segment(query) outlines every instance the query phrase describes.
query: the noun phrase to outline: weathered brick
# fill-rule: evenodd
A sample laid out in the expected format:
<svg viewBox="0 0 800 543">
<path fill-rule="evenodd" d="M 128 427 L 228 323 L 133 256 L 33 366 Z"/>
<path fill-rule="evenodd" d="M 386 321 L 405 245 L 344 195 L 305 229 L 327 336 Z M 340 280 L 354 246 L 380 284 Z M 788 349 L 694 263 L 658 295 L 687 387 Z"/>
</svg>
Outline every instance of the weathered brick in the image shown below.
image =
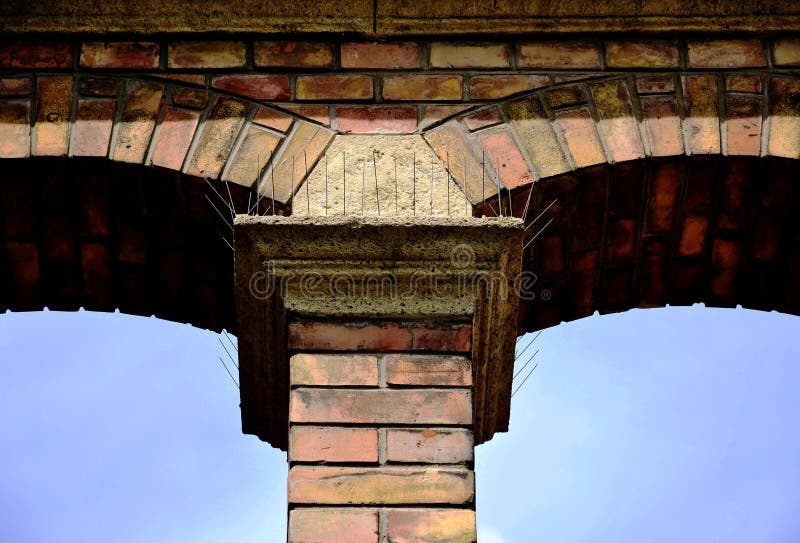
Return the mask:
<svg viewBox="0 0 800 543">
<path fill-rule="evenodd" d="M 290 359 L 290 385 L 317 385 L 332 386 L 341 385 L 378 386 L 378 358 L 373 355 L 350 355 L 312 354 L 302 353 L 293 355 Z"/>
<path fill-rule="evenodd" d="M 36 123 L 34 128 L 35 140 L 33 154 L 37 156 L 47 155 L 52 156 L 67 155 L 72 103 L 72 87 L 73 81 L 71 76 L 56 76 L 54 77 L 37 77 L 37 106 Z"/>
<path fill-rule="evenodd" d="M 331 119 L 330 110 L 328 105 L 315 105 L 293 104 L 287 104 L 280 106 L 284 109 L 300 117 L 311 120 L 326 126 L 331 126 Z"/>
<path fill-rule="evenodd" d="M 96 96 L 105 96 L 109 97 L 118 95 L 121 84 L 120 80 L 109 78 L 82 78 L 79 82 L 79 92 L 81 95 Z"/>
<path fill-rule="evenodd" d="M 698 215 L 687 215 L 684 220 L 679 247 L 679 254 L 682 256 L 693 256 L 703 254 L 705 246 L 708 226 L 708 221 L 707 217 Z"/>
<path fill-rule="evenodd" d="M 291 91 L 289 79 L 287 75 L 227 75 L 212 78 L 212 87 L 232 93 L 248 97 L 257 100 L 288 100 L 291 96 Z"/>
<path fill-rule="evenodd" d="M 290 420 L 294 422 L 327 423 L 406 424 L 472 424 L 472 407 L 471 392 L 464 390 L 405 389 L 346 389 L 298 388 L 291 391 L 290 412 Z"/>
<path fill-rule="evenodd" d="M 244 67 L 246 59 L 244 42 L 224 40 L 220 41 L 182 41 L 170 43 L 168 47 L 168 68 L 235 68 Z"/>
<path fill-rule="evenodd" d="M 726 90 L 730 92 L 738 92 L 755 93 L 760 94 L 762 91 L 762 80 L 760 76 L 756 75 L 737 75 L 736 74 L 727 76 L 726 81 Z"/>
<path fill-rule="evenodd" d="M 297 189 L 307 174 L 306 167 L 306 158 L 309 165 L 314 164 L 323 152 L 334 135 L 332 131 L 307 122 L 297 122 L 295 128 L 288 139 L 282 146 L 280 154 L 276 156 L 269 168 L 265 173 L 265 179 L 269 179 L 269 189 L 270 195 L 274 184 L 275 199 L 282 202 L 288 201 L 292 195 L 292 189 Z"/>
<path fill-rule="evenodd" d="M 596 43 L 587 41 L 576 41 L 570 42 L 553 41 L 549 42 L 535 42 L 521 43 L 519 47 L 519 67 L 524 68 L 600 68 L 599 53 Z"/>
<path fill-rule="evenodd" d="M 752 39 L 731 39 L 729 40 L 712 40 L 692 41 L 688 42 L 688 56 L 689 66 L 695 68 L 729 68 L 752 67 L 762 67 L 768 65 L 761 40 Z"/>
<path fill-rule="evenodd" d="M 511 49 L 509 45 L 504 43 L 468 43 L 434 42 L 431 46 L 430 58 L 431 66 L 435 68 L 511 68 Z"/>
<path fill-rule="evenodd" d="M 173 104 L 194 109 L 204 109 L 208 103 L 209 97 L 209 93 L 204 91 L 188 88 L 176 88 L 173 93 L 172 100 Z"/>
<path fill-rule="evenodd" d="M 773 45 L 773 49 L 775 65 L 780 66 L 800 66 L 800 38 L 793 37 L 789 38 L 776 39 Z"/>
<path fill-rule="evenodd" d="M 425 112 L 422 120 L 420 123 L 420 128 L 423 129 L 435 123 L 437 123 L 456 115 L 464 111 L 470 107 L 469 105 L 429 105 L 424 108 Z"/>
<path fill-rule="evenodd" d="M 472 142 L 466 142 L 466 132 L 458 121 L 454 119 L 424 133 L 423 137 L 436 152 L 439 157 L 445 157 L 450 156 L 459 157 L 455 164 L 451 164 L 451 172 L 454 178 L 461 180 L 466 179 L 466 189 L 472 203 L 482 201 L 482 191 L 485 187 L 486 176 L 493 177 L 481 163 L 481 157 L 476 155 Z"/>
<path fill-rule="evenodd" d="M 471 502 L 474 497 L 474 475 L 472 471 L 462 467 L 383 467 L 377 468 L 363 467 L 319 467 L 295 466 L 289 470 L 288 499 L 291 504 L 418 504 L 422 503 L 439 504 L 462 504 Z"/>
<path fill-rule="evenodd" d="M 83 274 L 85 296 L 88 301 L 85 306 L 86 310 L 99 309 L 107 309 L 110 305 L 110 296 L 113 277 L 112 266 L 113 258 L 107 244 L 83 242 L 81 246 L 81 267 Z"/>
<path fill-rule="evenodd" d="M 570 85 L 556 88 L 547 92 L 546 94 L 550 107 L 554 109 L 585 103 L 587 100 L 583 85 Z"/>
<path fill-rule="evenodd" d="M 77 116 L 72 137 L 72 152 L 74 156 L 106 156 L 108 152 L 117 104 L 116 100 L 98 99 L 83 99 L 78 102 Z"/>
<path fill-rule="evenodd" d="M 670 75 L 664 75 L 662 76 L 657 75 L 653 76 L 645 76 L 637 78 L 637 92 L 640 94 L 660 94 L 671 93 L 675 91 L 674 77 Z"/>
<path fill-rule="evenodd" d="M 413 42 L 385 43 L 366 42 L 357 43 L 342 43 L 341 48 L 341 64 L 343 68 L 378 69 L 412 69 L 421 67 L 421 55 L 420 44 Z"/>
<path fill-rule="evenodd" d="M 527 97 L 508 104 L 506 110 L 523 146 L 526 151 L 539 178 L 550 177 L 568 171 L 569 167 L 543 106 L 538 97 Z"/>
<path fill-rule="evenodd" d="M 674 221 L 680 190 L 682 167 L 674 162 L 666 162 L 655 167 L 650 183 L 648 209 L 646 224 L 647 233 L 669 233 L 673 231 Z"/>
<path fill-rule="evenodd" d="M 715 239 L 712 248 L 712 275 L 710 283 L 710 293 L 712 297 L 731 300 L 735 291 L 736 279 L 737 272 L 742 256 L 742 246 L 741 242 L 731 240 Z"/>
<path fill-rule="evenodd" d="M 759 156 L 761 146 L 762 106 L 760 97 L 734 95 L 728 96 L 726 110 L 727 118 L 725 123 L 726 149 L 726 155 L 740 155 Z"/>
<path fill-rule="evenodd" d="M 176 170 L 180 170 L 192 141 L 198 122 L 200 113 L 168 107 L 153 144 L 153 150 L 151 160 L 153 165 L 159 166 Z"/>
<path fill-rule="evenodd" d="M 655 156 L 674 156 L 683 154 L 684 148 L 680 119 L 675 98 L 671 97 L 642 97 L 641 102 L 645 127 L 650 146 L 650 155 Z"/>
<path fill-rule="evenodd" d="M 218 177 L 239 132 L 244 123 L 249 107 L 246 103 L 226 97 L 218 97 L 207 119 L 203 124 L 198 135 L 198 141 L 186 169 L 186 173 L 200 177 L 213 178 Z"/>
<path fill-rule="evenodd" d="M 299 76 L 296 81 L 296 99 L 301 100 L 361 100 L 370 99 L 374 96 L 373 81 L 372 77 L 368 75 L 347 75 L 337 74 L 335 75 L 311 75 Z"/>
<path fill-rule="evenodd" d="M 463 117 L 463 120 L 465 124 L 470 131 L 474 131 L 478 130 L 501 123 L 503 120 L 500 110 L 496 105 L 490 108 L 481 110 L 473 114 Z"/>
<path fill-rule="evenodd" d="M 473 462 L 474 441 L 472 431 L 465 429 L 424 428 L 426 429 L 387 429 L 387 462 L 455 464 Z"/>
<path fill-rule="evenodd" d="M 81 45 L 80 66 L 87 68 L 109 68 L 154 69 L 159 67 L 159 56 L 160 48 L 157 43 L 149 42 L 138 42 L 129 41 L 125 42 L 86 42 Z"/>
<path fill-rule="evenodd" d="M 29 41 L 10 39 L 0 41 L 0 68 L 71 68 L 73 64 L 73 43 L 68 40 L 56 40 L 38 39 L 34 41 Z"/>
<path fill-rule="evenodd" d="M 291 116 L 270 108 L 260 107 L 253 119 L 254 123 L 285 133 L 291 126 L 293 119 Z"/>
<path fill-rule="evenodd" d="M 677 40 L 642 40 L 640 41 L 611 41 L 606 43 L 607 67 L 612 68 L 674 68 L 680 65 L 680 54 Z"/>
<path fill-rule="evenodd" d="M 18 96 L 30 94 L 32 87 L 30 78 L 24 77 L 26 78 L 0 78 L 0 95 L 5 96 Z"/>
<path fill-rule="evenodd" d="M 450 386 L 468 386 L 472 384 L 472 370 L 470 361 L 466 358 L 457 356 L 437 355 L 411 355 L 400 354 L 383 356 L 383 363 L 385 367 L 387 383 L 391 385 L 427 385 Z"/>
<path fill-rule="evenodd" d="M 147 82 L 133 81 L 128 83 L 127 95 L 119 121 L 113 153 L 113 160 L 132 163 L 143 163 L 150 140 L 156 124 L 156 116 L 161 104 L 164 88 L 161 84 Z"/>
<path fill-rule="evenodd" d="M 387 527 L 388 543 L 412 543 L 425 542 L 448 543 L 463 543 L 477 541 L 475 512 L 471 510 L 459 509 L 406 509 L 392 508 L 387 510 Z"/>
<path fill-rule="evenodd" d="M 468 352 L 470 348 L 471 327 L 467 325 L 457 326 L 439 326 L 416 324 L 405 325 L 392 322 L 379 324 L 345 324 L 330 322 L 294 322 L 289 324 L 289 348 L 299 350 L 378 351 L 438 350 L 443 351 Z"/>
<path fill-rule="evenodd" d="M 462 77 L 458 75 L 402 75 L 388 75 L 383 78 L 383 98 L 390 100 L 443 100 L 460 100 L 462 96 Z"/>
<path fill-rule="evenodd" d="M 30 101 L 2 101 L 0 105 L 0 158 L 23 158 L 29 156 L 30 152 Z"/>
<path fill-rule="evenodd" d="M 717 78 L 712 75 L 683 76 L 685 115 L 684 130 L 687 134 L 690 154 L 720 154 L 720 126 L 718 117 L 717 98 Z"/>
<path fill-rule="evenodd" d="M 800 81 L 790 78 L 783 78 L 775 77 L 770 80 L 770 108 L 768 150 L 768 155 L 792 158 L 800 158 Z"/>
<path fill-rule="evenodd" d="M 378 543 L 379 534 L 378 509 L 358 508 L 332 508 L 314 507 L 312 508 L 294 508 L 289 512 L 288 537 L 288 543 Z"/>
<path fill-rule="evenodd" d="M 243 186 L 250 187 L 258 182 L 263 168 L 272 156 L 282 138 L 259 128 L 251 127 L 248 131 L 232 158 L 223 176 L 223 180 L 230 181 Z"/>
<path fill-rule="evenodd" d="M 330 67 L 333 63 L 333 46 L 327 42 L 268 41 L 255 41 L 254 46 L 254 57 L 255 65 L 261 67 L 319 68 Z"/>
<path fill-rule="evenodd" d="M 37 303 L 36 294 L 40 276 L 39 251 L 36 243 L 24 242 L 7 242 L 5 246 L 7 259 L 9 264 L 7 277 L 10 279 L 10 283 L 16 287 L 13 291 L 15 301 L 20 305 L 28 304 L 32 307 Z"/>
<path fill-rule="evenodd" d="M 413 106 L 339 106 L 336 108 L 337 126 L 340 133 L 369 133 L 404 134 L 413 133 L 417 127 L 417 108 Z"/>
<path fill-rule="evenodd" d="M 378 462 L 378 430 L 373 428 L 327 427 L 305 426 L 294 425 L 290 428 L 289 461 L 294 462 L 329 462 L 333 463 L 354 462 Z"/>
<path fill-rule="evenodd" d="M 591 85 L 591 89 L 599 119 L 599 130 L 604 139 L 609 153 L 614 162 L 621 162 L 645 157 L 644 149 L 639 131 L 638 124 L 635 118 L 627 85 L 624 80 L 612 80 Z"/>
<path fill-rule="evenodd" d="M 562 110 L 556 113 L 556 123 L 562 131 L 575 164 L 578 168 L 607 162 L 596 131 L 595 124 L 588 109 L 582 107 L 569 110 Z"/>
<path fill-rule="evenodd" d="M 503 186 L 510 189 L 529 184 L 533 179 L 532 175 L 524 158 L 509 131 L 502 128 L 479 134 L 478 139 L 481 147 L 485 153 L 485 157 L 498 174 Z"/>
<path fill-rule="evenodd" d="M 158 73 L 150 74 L 150 77 L 185 83 L 198 86 L 204 86 L 206 81 L 206 76 L 201 74 L 178 74 Z"/>
<path fill-rule="evenodd" d="M 477 100 L 488 100 L 504 98 L 511 95 L 543 87 L 549 85 L 549 77 L 542 75 L 516 75 L 495 74 L 491 75 L 482 75 L 474 76 L 469 79 L 469 98 Z"/>
</svg>

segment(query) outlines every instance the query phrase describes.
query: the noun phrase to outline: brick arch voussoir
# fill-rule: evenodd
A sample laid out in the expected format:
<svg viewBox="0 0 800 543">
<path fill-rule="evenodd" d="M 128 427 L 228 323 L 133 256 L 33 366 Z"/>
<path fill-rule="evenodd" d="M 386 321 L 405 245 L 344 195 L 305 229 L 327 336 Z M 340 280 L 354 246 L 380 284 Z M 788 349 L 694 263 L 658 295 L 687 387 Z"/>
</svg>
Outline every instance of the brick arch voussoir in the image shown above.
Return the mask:
<svg viewBox="0 0 800 543">
<path fill-rule="evenodd" d="M 451 173 L 458 184 L 465 186 L 474 204 L 495 197 L 498 185 L 502 190 L 512 190 L 559 175 L 602 164 L 617 164 L 649 158 L 709 155 L 800 158 L 800 78 L 793 74 L 753 70 L 703 73 L 694 72 L 603 74 L 595 73 L 554 83 L 457 112 L 424 130 L 423 136 L 441 159 L 449 161 Z"/>
</svg>

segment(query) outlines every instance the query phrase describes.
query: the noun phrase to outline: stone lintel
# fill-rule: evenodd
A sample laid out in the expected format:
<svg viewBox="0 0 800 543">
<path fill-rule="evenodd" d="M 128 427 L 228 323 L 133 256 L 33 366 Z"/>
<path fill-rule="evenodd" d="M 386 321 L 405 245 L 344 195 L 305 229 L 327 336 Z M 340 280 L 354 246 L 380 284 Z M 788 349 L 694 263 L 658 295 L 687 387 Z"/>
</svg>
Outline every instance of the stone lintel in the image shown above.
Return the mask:
<svg viewBox="0 0 800 543">
<path fill-rule="evenodd" d="M 286 339 L 287 313 L 318 319 L 383 319 L 397 321 L 471 321 L 473 326 L 472 349 L 474 391 L 474 427 L 476 443 L 487 441 L 497 431 L 508 431 L 519 293 L 515 291 L 521 268 L 523 222 L 515 218 L 469 218 L 419 217 L 413 218 L 240 216 L 235 219 L 235 271 L 243 432 L 253 434 L 279 448 L 286 449 L 288 396 Z"/>
</svg>

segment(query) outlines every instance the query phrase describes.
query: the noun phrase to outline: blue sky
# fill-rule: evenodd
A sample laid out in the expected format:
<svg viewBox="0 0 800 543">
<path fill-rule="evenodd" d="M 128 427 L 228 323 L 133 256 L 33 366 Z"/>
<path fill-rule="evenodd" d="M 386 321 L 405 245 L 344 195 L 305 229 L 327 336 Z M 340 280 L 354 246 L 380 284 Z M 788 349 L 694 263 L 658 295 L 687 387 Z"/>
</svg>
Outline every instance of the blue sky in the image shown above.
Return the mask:
<svg viewBox="0 0 800 543">
<path fill-rule="evenodd" d="M 478 516 L 481 543 L 612 543 L 711 542 L 793 543 L 800 540 L 800 453 L 798 385 L 800 378 L 800 319 L 780 314 L 695 307 L 635 311 L 585 319 L 546 330 L 538 339 L 540 366 L 513 400 L 511 431 L 476 449 Z M 0 315 L 0 543 L 279 542 L 285 539 L 286 455 L 240 432 L 237 391 L 217 359 L 223 352 L 215 334 L 175 323 L 116 314 L 42 312 Z"/>
</svg>

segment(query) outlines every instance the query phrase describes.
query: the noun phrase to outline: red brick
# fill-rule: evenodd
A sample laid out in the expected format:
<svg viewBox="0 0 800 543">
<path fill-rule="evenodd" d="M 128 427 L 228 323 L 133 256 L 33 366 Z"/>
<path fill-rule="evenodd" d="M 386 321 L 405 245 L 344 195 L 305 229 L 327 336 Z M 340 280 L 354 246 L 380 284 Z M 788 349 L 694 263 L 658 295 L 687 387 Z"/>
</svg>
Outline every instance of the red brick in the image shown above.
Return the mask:
<svg viewBox="0 0 800 543">
<path fill-rule="evenodd" d="M 23 158 L 29 156 L 30 152 L 30 101 L 2 101 L 0 105 L 0 158 Z"/>
<path fill-rule="evenodd" d="M 386 75 L 383 81 L 383 98 L 390 100 L 423 100 L 461 100 L 463 95 L 462 82 L 462 77 L 457 75 Z"/>
<path fill-rule="evenodd" d="M 330 110 L 328 105 L 305 105 L 287 104 L 280 107 L 300 117 L 311 120 L 326 126 L 330 126 L 331 122 Z"/>
<path fill-rule="evenodd" d="M 674 78 L 670 75 L 663 76 L 645 76 L 637 78 L 637 92 L 641 94 L 659 94 L 672 93 L 675 89 Z"/>
<path fill-rule="evenodd" d="M 431 46 L 430 61 L 433 68 L 511 68 L 511 50 L 508 44 L 500 43 L 468 43 L 434 42 Z"/>
<path fill-rule="evenodd" d="M 378 386 L 378 361 L 375 355 L 344 355 L 314 354 L 300 353 L 292 356 L 290 360 L 290 385 L 314 385 L 335 386 L 339 385 Z"/>
<path fill-rule="evenodd" d="M 568 171 L 570 167 L 565 157 L 561 145 L 557 139 L 549 117 L 540 99 L 535 96 L 529 96 L 506 104 L 506 112 L 528 155 L 536 172 L 540 178 L 553 176 Z"/>
<path fill-rule="evenodd" d="M 40 278 L 39 251 L 36 243 L 18 242 L 6 242 L 6 255 L 8 263 L 8 276 L 13 287 L 10 292 L 15 295 L 14 300 L 20 305 L 26 304 L 33 306 L 36 302 L 36 288 Z"/>
<path fill-rule="evenodd" d="M 429 105 L 425 107 L 425 111 L 423 119 L 420 125 L 421 129 L 426 128 L 431 125 L 442 121 L 458 114 L 469 108 L 469 105 Z"/>
<path fill-rule="evenodd" d="M 164 89 L 162 84 L 147 82 L 134 81 L 129 83 L 127 95 L 119 121 L 113 153 L 113 159 L 121 162 L 138 163 L 143 163 L 156 123 L 157 114 L 160 108 Z"/>
<path fill-rule="evenodd" d="M 157 43 L 149 42 L 87 42 L 82 44 L 80 60 L 80 66 L 87 68 L 119 68 L 154 69 L 159 67 L 159 58 L 160 48 Z"/>
<path fill-rule="evenodd" d="M 291 504 L 418 504 L 422 503 L 439 504 L 463 504 L 471 502 L 474 497 L 474 473 L 464 467 L 382 467 L 378 468 L 364 467 L 317 467 L 295 466 L 289 470 L 288 499 Z"/>
<path fill-rule="evenodd" d="M 342 43 L 341 48 L 341 64 L 343 68 L 380 69 L 412 69 L 421 67 L 421 58 L 420 45 L 413 42 L 387 43 L 363 42 L 359 43 Z"/>
<path fill-rule="evenodd" d="M 612 68 L 675 68 L 679 66 L 680 60 L 680 55 L 677 41 L 649 40 L 645 41 L 612 41 L 606 43 L 607 67 Z"/>
<path fill-rule="evenodd" d="M 773 77 L 770 82 L 770 107 L 768 151 L 770 155 L 797 159 L 800 154 L 800 81 L 793 78 Z"/>
<path fill-rule="evenodd" d="M 622 162 L 641 158 L 645 155 L 637 121 L 634 116 L 627 84 L 621 80 L 612 80 L 595 84 L 590 86 L 599 118 L 599 129 L 605 141 L 607 150 L 614 162 Z"/>
<path fill-rule="evenodd" d="M 269 41 L 256 41 L 254 45 L 254 60 L 256 66 L 265 67 L 323 68 L 333 66 L 333 47 L 330 43 L 324 42 Z"/>
<path fill-rule="evenodd" d="M 72 138 L 72 152 L 74 156 L 107 156 L 117 103 L 115 100 L 89 99 L 87 100 L 79 100 L 76 120 Z"/>
<path fill-rule="evenodd" d="M 475 512 L 467 509 L 404 509 L 392 508 L 387 510 L 387 525 L 388 543 L 414 543 L 425 542 L 448 543 L 463 543 L 477 541 Z"/>
<path fill-rule="evenodd" d="M 713 242 L 712 253 L 712 275 L 710 283 L 710 293 L 712 297 L 731 300 L 735 291 L 736 279 L 736 274 L 742 255 L 742 244 L 736 241 L 717 239 Z"/>
<path fill-rule="evenodd" d="M 30 78 L 4 78 L 0 79 L 0 95 L 7 96 L 18 96 L 30 94 L 32 87 Z"/>
<path fill-rule="evenodd" d="M 192 141 L 199 119 L 199 113 L 168 107 L 153 145 L 152 164 L 175 170 L 180 170 Z"/>
<path fill-rule="evenodd" d="M 533 179 L 532 175 L 524 158 L 509 131 L 505 129 L 500 129 L 480 134 L 479 138 L 480 146 L 485 152 L 485 158 L 498 173 L 500 180 L 504 187 L 510 189 L 529 184 Z"/>
<path fill-rule="evenodd" d="M 597 44 L 593 42 L 583 41 L 568 42 L 557 41 L 553 42 L 531 42 L 519 44 L 519 68 L 600 68 Z"/>
<path fill-rule="evenodd" d="M 382 359 L 385 366 L 387 383 L 391 385 L 427 385 L 450 386 L 468 386 L 472 384 L 472 370 L 470 361 L 464 357 L 440 355 L 387 355 Z"/>
<path fill-rule="evenodd" d="M 443 326 L 442 327 L 421 325 L 415 325 L 410 328 L 413 338 L 412 349 L 416 351 L 430 351 L 469 352 L 471 348 L 471 336 L 472 330 L 471 325 Z"/>
<path fill-rule="evenodd" d="M 253 119 L 254 123 L 285 133 L 290 128 L 293 121 L 293 117 L 279 111 L 264 107 L 260 107 Z"/>
<path fill-rule="evenodd" d="M 542 75 L 512 75 L 495 74 L 491 75 L 480 75 L 469 78 L 469 95 L 470 99 L 485 100 L 498 99 L 549 85 L 549 77 Z"/>
<path fill-rule="evenodd" d="M 681 169 L 679 165 L 673 162 L 667 162 L 656 167 L 650 184 L 647 220 L 647 233 L 672 233 L 677 202 L 680 189 Z"/>
<path fill-rule="evenodd" d="M 170 43 L 168 47 L 168 68 L 239 68 L 245 66 L 245 43 L 240 41 L 183 41 Z"/>
<path fill-rule="evenodd" d="M 373 80 L 370 75 L 314 75 L 298 76 L 296 83 L 296 99 L 301 100 L 361 100 L 370 99 L 374 96 Z"/>
<path fill-rule="evenodd" d="M 329 427 L 301 426 L 295 425 L 290 428 L 289 461 L 294 462 L 329 462 L 333 463 L 354 462 L 378 462 L 378 429 L 369 428 Z"/>
<path fill-rule="evenodd" d="M 760 94 L 762 91 L 762 80 L 760 76 L 754 75 L 729 75 L 726 79 L 726 90 L 730 92 L 743 92 Z"/>
<path fill-rule="evenodd" d="M 209 93 L 204 91 L 188 88 L 176 88 L 173 93 L 172 100 L 173 104 L 194 109 L 204 109 L 208 103 L 209 97 Z"/>
<path fill-rule="evenodd" d="M 176 81 L 198 86 L 204 86 L 206 81 L 206 76 L 199 74 L 176 74 L 157 73 L 149 75 L 152 77 L 172 81 Z"/>
<path fill-rule="evenodd" d="M 712 40 L 690 41 L 688 45 L 688 56 L 689 66 L 695 68 L 728 68 L 751 67 L 762 67 L 768 65 L 761 40 L 752 39 L 732 39 L 730 40 Z"/>
<path fill-rule="evenodd" d="M 606 158 L 597 134 L 595 124 L 587 108 L 583 107 L 571 110 L 563 110 L 556 113 L 556 123 L 561 129 L 567 142 L 568 147 L 577 168 L 606 162 Z"/>
<path fill-rule="evenodd" d="M 0 68 L 73 68 L 73 43 L 69 41 L 38 40 L 33 41 L 9 40 L 0 41 Z"/>
<path fill-rule="evenodd" d="M 223 176 L 223 180 L 232 182 L 247 187 L 253 186 L 259 179 L 263 168 L 269 161 L 282 138 L 265 130 L 251 126 L 245 136 L 229 163 Z"/>
<path fill-rule="evenodd" d="M 417 127 L 417 109 L 413 106 L 339 106 L 336 108 L 337 126 L 340 133 L 369 133 L 402 134 L 413 133 Z"/>
<path fill-rule="evenodd" d="M 34 128 L 35 140 L 33 154 L 37 156 L 58 156 L 67 154 L 72 105 L 72 87 L 73 81 L 71 76 L 37 77 L 37 105 L 36 124 Z"/>
<path fill-rule="evenodd" d="M 290 420 L 294 422 L 327 423 L 406 424 L 448 424 L 464 425 L 472 423 L 472 409 L 471 392 L 464 390 L 394 389 L 348 389 L 298 388 L 291 391 L 290 412 Z"/>
<path fill-rule="evenodd" d="M 655 156 L 674 156 L 683 154 L 684 148 L 681 126 L 676 100 L 672 97 L 642 97 L 641 102 L 646 132 L 650 146 L 650 155 Z"/>
<path fill-rule="evenodd" d="M 800 38 L 793 37 L 789 38 L 776 39 L 773 46 L 775 65 L 780 66 L 800 66 Z"/>
<path fill-rule="evenodd" d="M 728 96 L 726 109 L 727 119 L 725 123 L 726 145 L 726 155 L 740 155 L 759 156 L 761 147 L 762 105 L 761 97 L 734 95 Z"/>
<path fill-rule="evenodd" d="M 717 104 L 717 78 L 712 75 L 683 76 L 685 114 L 684 129 L 688 134 L 688 142 L 692 154 L 720 154 L 720 129 Z"/>
<path fill-rule="evenodd" d="M 217 178 L 245 121 L 250 105 L 240 101 L 225 97 L 219 97 L 212 108 L 198 135 L 197 143 L 186 169 L 187 174 L 200 177 Z"/>
<path fill-rule="evenodd" d="M 291 91 L 289 79 L 287 75 L 227 75 L 212 78 L 212 87 L 232 93 L 248 97 L 257 100 L 288 100 L 291 96 Z"/>
<path fill-rule="evenodd" d="M 682 256 L 691 256 L 703 254 L 705 246 L 708 226 L 708 218 L 704 216 L 691 215 L 687 215 L 684 221 L 681 238 L 679 245 L 679 254 Z"/>
<path fill-rule="evenodd" d="M 300 350 L 369 351 L 390 351 L 435 350 L 461 352 L 468 352 L 470 348 L 471 327 L 467 325 L 454 327 L 413 324 L 406 325 L 395 323 L 367 324 L 345 324 L 326 322 L 294 322 L 289 324 L 289 348 Z"/>
<path fill-rule="evenodd" d="M 490 108 L 481 110 L 473 114 L 463 117 L 463 120 L 465 124 L 470 131 L 474 131 L 478 130 L 501 123 L 503 120 L 500 110 L 496 105 Z"/>
<path fill-rule="evenodd" d="M 116 97 L 118 95 L 121 84 L 121 81 L 110 78 L 81 78 L 79 81 L 79 92 L 82 95 L 97 96 Z"/>
<path fill-rule="evenodd" d="M 111 288 L 113 275 L 112 268 L 113 259 L 109 247 L 100 243 L 91 243 L 83 242 L 81 246 L 81 268 L 83 272 L 85 295 L 88 301 L 85 306 L 86 310 L 97 309 L 103 309 L 110 310 Z"/>
<path fill-rule="evenodd" d="M 387 429 L 387 462 L 452 464 L 472 462 L 474 457 L 473 453 L 474 445 L 473 435 L 470 430 L 464 429 L 425 428 L 427 429 Z"/>
<path fill-rule="evenodd" d="M 356 508 L 330 508 L 314 507 L 312 508 L 296 508 L 289 511 L 288 543 L 378 543 L 379 534 L 378 509 Z"/>
</svg>

